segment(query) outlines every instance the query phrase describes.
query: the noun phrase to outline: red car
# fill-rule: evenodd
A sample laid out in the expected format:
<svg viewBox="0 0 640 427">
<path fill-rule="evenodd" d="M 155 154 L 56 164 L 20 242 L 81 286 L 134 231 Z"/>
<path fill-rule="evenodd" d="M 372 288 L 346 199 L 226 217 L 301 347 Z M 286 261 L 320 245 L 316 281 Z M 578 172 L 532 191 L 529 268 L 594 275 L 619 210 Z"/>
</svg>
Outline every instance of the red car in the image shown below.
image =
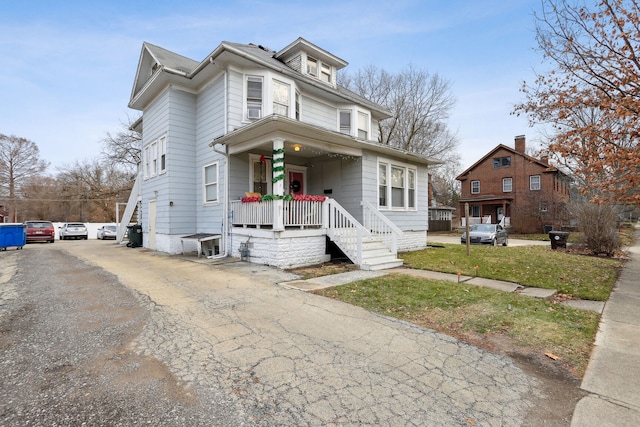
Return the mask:
<svg viewBox="0 0 640 427">
<path fill-rule="evenodd" d="M 48 221 L 36 220 L 38 221 L 25 221 L 26 229 L 26 242 L 45 241 L 50 243 L 54 243 L 55 237 L 55 230 L 52 222 Z"/>
</svg>

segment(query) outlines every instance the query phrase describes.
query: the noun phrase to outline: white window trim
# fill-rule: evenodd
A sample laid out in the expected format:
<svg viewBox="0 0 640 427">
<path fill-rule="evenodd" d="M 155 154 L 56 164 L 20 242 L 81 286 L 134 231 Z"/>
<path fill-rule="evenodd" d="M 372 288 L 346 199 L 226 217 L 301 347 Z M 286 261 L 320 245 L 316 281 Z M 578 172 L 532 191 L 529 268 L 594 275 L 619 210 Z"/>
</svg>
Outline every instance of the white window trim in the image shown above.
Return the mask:
<svg viewBox="0 0 640 427">
<path fill-rule="evenodd" d="M 354 109 L 352 108 L 338 108 L 337 115 L 338 128 L 338 132 L 339 132 L 345 135 L 353 136 L 353 131 L 354 125 L 353 127 L 354 115 Z M 349 132 L 342 132 L 340 118 L 341 112 L 349 112 L 350 114 Z"/>
<path fill-rule="evenodd" d="M 268 91 L 266 83 L 267 80 L 264 75 L 258 74 L 253 74 L 245 74 L 243 78 L 243 120 L 250 122 L 261 119 L 265 116 L 265 96 Z M 260 117 L 256 118 L 249 118 L 248 86 L 249 78 L 259 78 L 262 83 L 262 100 L 260 110 Z"/>
<path fill-rule="evenodd" d="M 207 164 L 202 167 L 202 195 L 203 205 L 215 205 L 219 204 L 220 198 L 220 183 L 219 179 L 220 177 L 219 162 L 215 162 Z M 207 185 L 213 184 L 213 182 L 209 183 L 206 182 L 206 169 L 215 165 L 216 167 L 216 176 L 215 180 L 216 188 L 216 200 L 207 201 L 207 195 L 206 193 Z"/>
<path fill-rule="evenodd" d="M 167 145 L 166 136 L 163 136 L 159 138 L 159 145 L 158 143 L 159 151 L 158 161 L 159 167 L 159 174 L 163 174 L 166 173 L 167 169 Z M 162 160 L 164 155 L 164 166 Z"/>
<path fill-rule="evenodd" d="M 530 178 L 530 191 L 540 191 L 541 189 L 541 176 L 539 175 L 532 175 L 528 178 Z M 537 178 L 537 187 L 539 188 L 533 188 L 534 184 L 534 178 Z"/>
<path fill-rule="evenodd" d="M 513 186 L 513 180 L 511 177 L 507 177 L 502 179 L 503 188 L 503 192 L 507 193 L 512 192 Z M 505 184 L 507 181 L 508 180 L 509 184 L 509 188 L 507 191 Z"/>
<path fill-rule="evenodd" d="M 382 158 L 379 158 L 377 162 L 376 173 L 376 195 L 378 210 L 383 211 L 409 211 L 413 212 L 418 210 L 418 195 L 419 193 L 418 176 L 417 166 Z M 403 187 L 404 193 L 404 207 L 393 207 L 392 196 L 392 191 L 391 170 L 393 167 L 397 168 L 401 168 L 405 170 Z M 387 182 L 386 187 L 386 195 L 387 206 L 379 206 L 380 177 L 379 170 L 381 165 L 386 165 L 386 171 Z M 413 170 L 415 180 L 414 197 L 413 203 L 415 207 L 409 207 L 409 202 L 408 171 Z"/>
<path fill-rule="evenodd" d="M 480 194 L 480 180 L 472 180 L 471 182 L 471 186 L 470 190 L 471 194 Z M 478 187 L 477 191 L 474 191 L 474 183 L 476 183 L 477 181 L 478 185 L 477 187 Z"/>
<path fill-rule="evenodd" d="M 150 173 L 150 146 L 149 144 L 144 147 L 143 154 L 143 159 L 144 157 L 143 164 L 143 168 L 144 178 L 148 180 Z"/>
</svg>

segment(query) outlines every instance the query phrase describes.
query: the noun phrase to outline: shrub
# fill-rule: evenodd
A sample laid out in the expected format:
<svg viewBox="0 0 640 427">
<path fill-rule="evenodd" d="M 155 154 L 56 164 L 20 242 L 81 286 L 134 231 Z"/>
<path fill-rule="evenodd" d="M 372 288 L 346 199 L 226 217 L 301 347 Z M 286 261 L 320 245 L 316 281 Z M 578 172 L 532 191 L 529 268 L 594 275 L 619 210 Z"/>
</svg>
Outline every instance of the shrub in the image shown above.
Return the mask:
<svg viewBox="0 0 640 427">
<path fill-rule="evenodd" d="M 579 228 L 583 234 L 583 242 L 587 248 L 597 255 L 604 254 L 608 256 L 612 256 L 616 250 L 621 247 L 621 241 L 617 227 L 617 210 L 614 206 L 608 205 L 600 205 L 581 200 L 570 203 L 570 209 L 578 223 Z"/>
</svg>

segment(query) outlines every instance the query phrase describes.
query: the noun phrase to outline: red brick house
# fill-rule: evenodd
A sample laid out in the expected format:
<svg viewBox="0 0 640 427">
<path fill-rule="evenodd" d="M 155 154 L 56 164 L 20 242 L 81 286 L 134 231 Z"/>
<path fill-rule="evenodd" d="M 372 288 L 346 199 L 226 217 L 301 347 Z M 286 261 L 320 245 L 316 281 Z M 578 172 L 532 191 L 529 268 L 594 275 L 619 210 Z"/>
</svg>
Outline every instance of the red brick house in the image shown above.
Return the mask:
<svg viewBox="0 0 640 427">
<path fill-rule="evenodd" d="M 481 222 L 497 223 L 501 221 L 505 227 L 510 227 L 516 232 L 540 233 L 545 231 L 545 226 L 553 226 L 557 229 L 567 223 L 566 204 L 570 198 L 570 181 L 569 177 L 548 163 L 546 159 L 537 159 L 525 153 L 526 144 L 524 135 L 515 137 L 515 148 L 500 144 L 462 173 L 456 179 L 461 181 L 461 192 L 460 207 L 461 217 L 464 218 L 465 204 L 469 204 L 470 223 Z"/>
</svg>

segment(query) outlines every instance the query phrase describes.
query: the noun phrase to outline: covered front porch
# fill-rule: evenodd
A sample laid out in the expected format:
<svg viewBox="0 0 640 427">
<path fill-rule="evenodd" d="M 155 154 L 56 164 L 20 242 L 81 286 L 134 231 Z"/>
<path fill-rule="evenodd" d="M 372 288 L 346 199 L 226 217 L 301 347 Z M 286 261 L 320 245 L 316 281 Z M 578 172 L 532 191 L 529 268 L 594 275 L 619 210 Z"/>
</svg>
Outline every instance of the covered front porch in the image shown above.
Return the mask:
<svg viewBox="0 0 640 427">
<path fill-rule="evenodd" d="M 511 199 L 507 198 L 486 197 L 481 199 L 477 198 L 460 201 L 460 212 L 462 212 L 461 219 L 461 227 L 466 227 L 466 219 L 464 214 L 465 210 L 465 204 L 468 203 L 469 207 L 469 225 L 484 223 L 491 224 L 499 223 L 506 228 L 511 228 Z"/>
</svg>

